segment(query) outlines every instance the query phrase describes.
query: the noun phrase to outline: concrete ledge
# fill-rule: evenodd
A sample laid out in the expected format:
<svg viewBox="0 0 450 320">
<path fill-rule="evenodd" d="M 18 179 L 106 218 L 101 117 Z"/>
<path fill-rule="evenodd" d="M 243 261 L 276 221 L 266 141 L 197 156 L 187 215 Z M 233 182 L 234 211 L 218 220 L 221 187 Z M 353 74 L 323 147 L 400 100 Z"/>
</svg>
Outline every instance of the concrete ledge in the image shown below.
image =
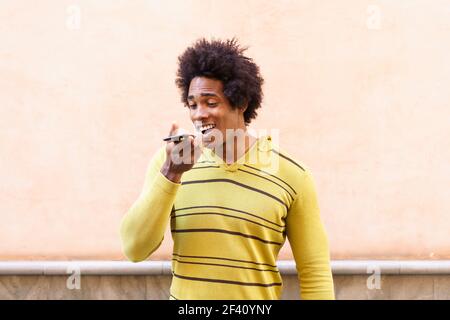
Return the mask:
<svg viewBox="0 0 450 320">
<path fill-rule="evenodd" d="M 0 261 L 0 275 L 63 275 L 72 274 L 79 271 L 81 275 L 171 275 L 171 261 L 147 261 L 136 263 L 124 261 Z M 450 260 L 339 260 L 331 261 L 332 271 L 333 275 L 355 275 L 379 273 L 383 275 L 440 275 L 450 274 Z M 281 260 L 276 263 L 282 275 L 296 275 L 297 271 L 293 260 Z"/>
</svg>

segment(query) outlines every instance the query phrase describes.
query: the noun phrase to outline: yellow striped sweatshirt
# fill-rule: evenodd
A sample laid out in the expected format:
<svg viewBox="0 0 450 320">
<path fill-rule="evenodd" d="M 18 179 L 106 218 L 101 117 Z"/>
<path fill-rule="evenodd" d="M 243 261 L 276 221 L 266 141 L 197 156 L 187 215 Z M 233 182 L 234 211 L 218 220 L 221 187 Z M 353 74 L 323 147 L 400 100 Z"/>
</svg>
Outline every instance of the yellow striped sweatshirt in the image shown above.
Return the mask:
<svg viewBox="0 0 450 320">
<path fill-rule="evenodd" d="M 212 150 L 203 147 L 202 154 L 192 169 L 184 173 L 180 183 L 175 183 L 167 179 L 160 171 L 166 158 L 165 145 L 154 155 L 148 167 L 142 192 L 123 218 L 120 231 L 124 253 L 130 261 L 136 262 L 145 260 L 160 246 L 169 221 L 174 244 L 172 259 L 172 280 L 169 299 L 280 299 L 282 291 L 282 279 L 276 264 L 277 256 L 287 237 L 289 241 L 296 264 L 302 299 L 334 299 L 333 277 L 331 273 L 328 242 L 321 218 L 314 185 L 310 170 L 274 145 L 270 136 L 259 138 L 237 162 L 228 165 Z"/>
</svg>

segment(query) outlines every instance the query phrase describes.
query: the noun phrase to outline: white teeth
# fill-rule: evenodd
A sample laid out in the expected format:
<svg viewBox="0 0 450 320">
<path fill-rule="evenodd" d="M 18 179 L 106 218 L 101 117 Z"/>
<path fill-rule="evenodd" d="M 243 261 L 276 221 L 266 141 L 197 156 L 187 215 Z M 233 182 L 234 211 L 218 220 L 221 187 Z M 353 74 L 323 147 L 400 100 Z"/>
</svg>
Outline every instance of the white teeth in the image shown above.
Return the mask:
<svg viewBox="0 0 450 320">
<path fill-rule="evenodd" d="M 204 131 L 215 127 L 215 125 L 211 124 L 209 125 L 207 125 L 200 127 L 200 131 L 204 132 L 202 131 Z"/>
</svg>

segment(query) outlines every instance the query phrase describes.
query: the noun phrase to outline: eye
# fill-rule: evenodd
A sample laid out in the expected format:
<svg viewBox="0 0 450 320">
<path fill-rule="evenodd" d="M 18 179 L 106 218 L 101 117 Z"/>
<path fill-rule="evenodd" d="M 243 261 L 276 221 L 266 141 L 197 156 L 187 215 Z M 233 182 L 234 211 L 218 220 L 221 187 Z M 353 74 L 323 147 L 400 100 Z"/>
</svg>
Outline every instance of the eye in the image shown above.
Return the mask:
<svg viewBox="0 0 450 320">
<path fill-rule="evenodd" d="M 194 109 L 198 106 L 195 104 L 187 104 L 187 107 L 190 109 Z M 210 107 L 214 107 L 218 105 L 219 104 L 215 102 L 215 103 L 210 102 L 206 104 Z"/>
</svg>

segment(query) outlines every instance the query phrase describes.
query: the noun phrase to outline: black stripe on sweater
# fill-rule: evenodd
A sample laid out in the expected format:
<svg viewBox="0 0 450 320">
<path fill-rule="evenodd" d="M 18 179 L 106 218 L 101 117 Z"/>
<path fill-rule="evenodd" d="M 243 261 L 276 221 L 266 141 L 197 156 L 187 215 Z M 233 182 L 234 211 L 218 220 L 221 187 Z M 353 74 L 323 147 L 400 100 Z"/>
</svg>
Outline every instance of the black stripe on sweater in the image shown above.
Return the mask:
<svg viewBox="0 0 450 320">
<path fill-rule="evenodd" d="M 192 209 L 205 208 L 216 208 L 228 210 L 245 214 L 249 215 L 267 222 L 277 226 L 280 227 L 285 227 L 285 225 L 281 225 L 274 222 L 268 220 L 257 215 L 244 211 L 227 207 L 219 206 L 192 206 L 190 207 L 186 207 L 175 209 L 172 210 L 173 213 L 177 211 L 184 210 Z"/>
<path fill-rule="evenodd" d="M 271 149 L 271 151 L 283 158 L 292 163 L 296 166 L 300 168 L 301 170 L 305 171 L 305 169 L 293 160 L 290 158 L 273 149 Z"/>
<path fill-rule="evenodd" d="M 272 180 L 262 176 L 255 173 L 250 172 L 242 169 L 237 169 L 240 171 L 253 175 L 266 180 L 275 184 L 284 190 L 290 197 L 293 202 L 294 200 L 294 199 L 290 192 L 288 190 L 278 183 Z"/>
<path fill-rule="evenodd" d="M 175 272 L 172 272 L 173 276 L 183 279 L 187 280 L 196 281 L 211 282 L 229 284 L 239 285 L 248 286 L 258 286 L 263 287 L 280 286 L 283 284 L 281 283 L 271 283 L 267 284 L 261 283 L 255 283 L 245 282 L 226 280 L 221 279 L 201 278 L 193 277 L 176 274 Z"/>
<path fill-rule="evenodd" d="M 180 255 L 176 253 L 174 253 L 171 255 L 184 258 L 188 258 L 205 259 L 221 260 L 238 262 L 247 263 L 258 265 L 262 265 L 271 267 L 276 268 L 277 268 L 277 266 L 266 263 L 256 262 L 252 261 L 235 259 L 223 257 L 202 256 L 186 255 Z"/>
<path fill-rule="evenodd" d="M 266 271 L 275 273 L 279 273 L 279 271 L 278 270 L 264 269 L 260 269 L 249 267 L 244 267 L 229 265 L 219 264 L 209 263 L 195 262 L 185 261 L 181 261 L 177 259 L 173 258 L 172 260 L 178 262 L 178 263 L 191 264 L 203 265 L 216 266 L 233 268 L 242 269 L 253 270 L 262 272 Z"/>
<path fill-rule="evenodd" d="M 185 181 L 180 184 L 184 185 L 195 184 L 203 183 L 222 182 L 234 184 L 241 187 L 260 193 L 273 199 L 277 201 L 283 205 L 286 209 L 287 211 L 289 208 L 287 204 L 286 204 L 280 199 L 272 195 L 271 194 L 261 190 L 241 183 L 230 179 L 208 179 L 206 180 L 195 180 Z"/>
<path fill-rule="evenodd" d="M 234 235 L 252 239 L 268 244 L 280 245 L 283 243 L 273 241 L 265 240 L 261 238 L 251 235 L 245 234 L 238 232 L 220 229 L 204 228 L 199 228 L 195 229 L 172 229 L 171 232 L 178 233 L 204 232 L 217 233 L 222 233 Z"/>
<path fill-rule="evenodd" d="M 182 214 L 178 214 L 176 215 L 171 217 L 171 219 L 188 216 L 199 215 L 218 215 L 222 216 L 229 217 L 242 220 L 247 221 L 251 223 L 256 224 L 265 228 L 267 228 L 274 231 L 279 233 L 283 233 L 283 231 L 277 230 L 268 226 L 266 226 L 260 223 L 244 218 L 226 214 L 221 213 L 209 212 L 195 212 L 193 213 Z"/>
<path fill-rule="evenodd" d="M 294 188 L 285 181 L 275 175 L 272 174 L 261 169 L 259 169 L 255 167 L 249 166 L 251 165 L 244 164 L 244 166 L 252 169 L 263 173 L 272 177 L 275 178 L 283 183 L 287 186 L 292 190 L 294 194 L 298 194 L 297 193 Z"/>
</svg>

